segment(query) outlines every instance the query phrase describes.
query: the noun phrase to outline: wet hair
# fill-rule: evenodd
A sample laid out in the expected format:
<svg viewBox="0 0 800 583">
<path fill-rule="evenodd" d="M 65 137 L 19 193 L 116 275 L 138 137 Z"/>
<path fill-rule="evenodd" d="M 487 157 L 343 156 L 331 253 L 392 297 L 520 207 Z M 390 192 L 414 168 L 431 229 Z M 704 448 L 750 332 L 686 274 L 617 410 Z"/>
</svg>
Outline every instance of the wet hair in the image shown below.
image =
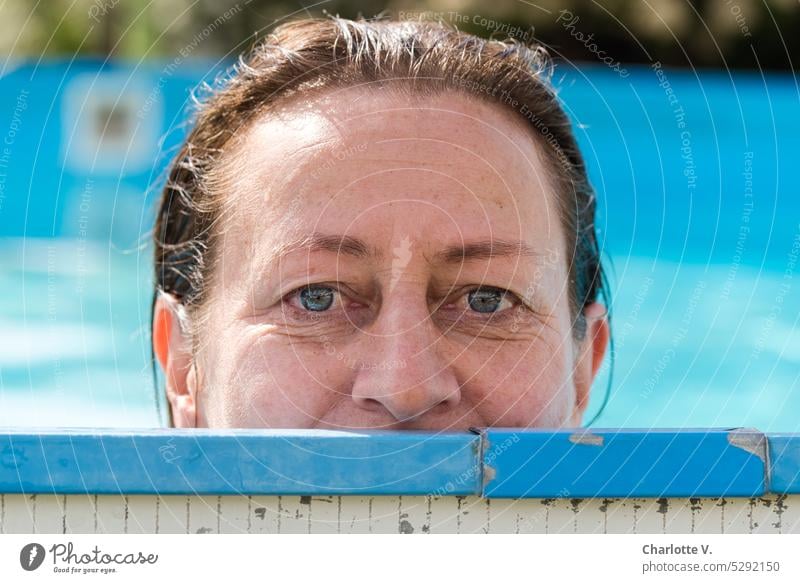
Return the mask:
<svg viewBox="0 0 800 583">
<path fill-rule="evenodd" d="M 587 328 L 582 308 L 608 292 L 595 229 L 596 198 L 568 118 L 552 86 L 552 63 L 543 47 L 514 40 L 486 40 L 454 29 L 446 24 L 427 21 L 354 20 L 332 17 L 300 20 L 281 25 L 243 57 L 215 85 L 200 102 L 193 121 L 194 126 L 172 162 L 159 204 L 154 232 L 155 272 L 154 306 L 158 292 L 171 293 L 191 314 L 202 306 L 214 268 L 218 240 L 224 234 L 217 229 L 226 192 L 214 186 L 222 155 L 255 119 L 288 102 L 318 92 L 365 84 L 385 84 L 421 96 L 457 91 L 475 96 L 516 113 L 520 122 L 527 125 L 541 147 L 566 239 L 569 284 L 568 291 L 574 339 L 583 340 Z"/>
</svg>

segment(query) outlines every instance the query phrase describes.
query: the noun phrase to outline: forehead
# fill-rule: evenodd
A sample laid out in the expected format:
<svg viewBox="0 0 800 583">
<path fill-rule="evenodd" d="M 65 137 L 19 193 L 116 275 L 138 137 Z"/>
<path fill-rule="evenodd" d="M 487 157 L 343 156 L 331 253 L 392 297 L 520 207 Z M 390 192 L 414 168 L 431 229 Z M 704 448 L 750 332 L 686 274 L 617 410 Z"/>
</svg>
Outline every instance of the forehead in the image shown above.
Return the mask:
<svg viewBox="0 0 800 583">
<path fill-rule="evenodd" d="M 408 96 L 393 90 L 352 87 L 294 101 L 261 117 L 247 129 L 227 155 L 223 170 L 226 177 L 226 214 L 230 234 L 247 242 L 256 237 L 271 245 L 298 230 L 340 231 L 363 221 L 395 224 L 399 213 L 416 222 L 449 224 L 463 237 L 491 238 L 496 236 L 521 238 L 537 245 L 560 236 L 561 231 L 547 170 L 539 145 L 522 117 L 504 107 L 458 93 Z"/>
</svg>

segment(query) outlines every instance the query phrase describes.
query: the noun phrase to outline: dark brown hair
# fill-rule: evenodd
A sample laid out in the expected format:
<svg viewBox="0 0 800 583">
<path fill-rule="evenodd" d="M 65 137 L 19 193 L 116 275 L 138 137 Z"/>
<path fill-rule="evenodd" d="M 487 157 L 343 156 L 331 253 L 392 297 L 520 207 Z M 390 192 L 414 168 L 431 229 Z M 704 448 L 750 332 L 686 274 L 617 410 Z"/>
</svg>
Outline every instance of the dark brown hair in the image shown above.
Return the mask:
<svg viewBox="0 0 800 583">
<path fill-rule="evenodd" d="M 231 140 L 249 126 L 254 119 L 294 97 L 301 99 L 312 91 L 322 91 L 360 84 L 389 82 L 410 93 L 423 95 L 455 90 L 475 95 L 517 113 L 521 123 L 528 125 L 542 147 L 566 235 L 569 281 L 569 301 L 575 339 L 585 336 L 584 307 L 607 292 L 595 230 L 595 196 L 568 119 L 551 85 L 552 65 L 544 48 L 515 41 L 485 40 L 436 22 L 372 20 L 350 20 L 333 17 L 295 21 L 281 26 L 244 56 L 201 102 L 192 129 L 171 166 L 158 211 L 154 233 L 156 290 L 173 294 L 188 310 L 201 306 L 214 265 L 218 221 L 224 194 L 213 187 L 212 175 Z"/>
</svg>

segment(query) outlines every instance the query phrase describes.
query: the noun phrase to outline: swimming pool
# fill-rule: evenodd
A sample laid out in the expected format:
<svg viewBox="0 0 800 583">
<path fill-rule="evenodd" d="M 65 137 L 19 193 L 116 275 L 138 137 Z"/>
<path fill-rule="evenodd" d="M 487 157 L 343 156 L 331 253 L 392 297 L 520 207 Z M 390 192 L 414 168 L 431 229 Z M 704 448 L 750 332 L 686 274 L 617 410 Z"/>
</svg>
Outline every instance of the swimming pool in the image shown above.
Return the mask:
<svg viewBox="0 0 800 583">
<path fill-rule="evenodd" d="M 612 284 L 615 353 L 614 376 L 608 403 L 594 425 L 612 427 L 754 426 L 763 431 L 800 431 L 797 409 L 800 404 L 800 289 L 795 280 L 800 254 L 800 181 L 789 162 L 800 149 L 798 89 L 793 78 L 775 74 L 675 71 L 643 66 L 624 79 L 609 69 L 564 67 L 555 73 L 561 95 L 573 118 L 600 202 L 599 230 Z M 181 135 L 181 110 L 189 89 L 210 69 L 197 62 L 177 73 L 154 63 L 145 65 L 84 63 L 23 66 L 0 80 L 0 136 L 12 141 L 0 158 L 0 415 L 1 425 L 128 427 L 162 425 L 164 409 L 153 391 L 149 351 L 150 254 L 145 243 L 154 194 L 146 188 L 156 182 L 167 153 Z M 609 371 L 608 359 L 595 386 L 587 420 L 601 406 Z"/>
</svg>

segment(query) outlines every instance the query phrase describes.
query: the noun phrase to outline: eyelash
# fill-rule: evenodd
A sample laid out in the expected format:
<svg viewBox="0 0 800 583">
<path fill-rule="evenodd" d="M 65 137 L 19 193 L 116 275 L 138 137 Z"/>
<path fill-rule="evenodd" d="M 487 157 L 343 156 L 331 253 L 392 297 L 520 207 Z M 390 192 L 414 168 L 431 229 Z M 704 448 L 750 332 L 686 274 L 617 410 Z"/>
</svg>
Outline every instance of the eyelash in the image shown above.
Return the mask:
<svg viewBox="0 0 800 583">
<path fill-rule="evenodd" d="M 319 284 L 311 284 L 302 286 L 288 293 L 282 298 L 282 302 L 287 303 L 292 311 L 301 319 L 319 321 L 324 321 L 334 319 L 340 317 L 330 310 L 318 311 L 313 311 L 295 307 L 290 303 L 293 298 L 298 297 L 301 292 L 305 289 L 314 288 L 330 288 L 341 298 L 344 294 L 336 284 L 321 283 Z M 507 289 L 491 286 L 475 286 L 464 291 L 459 297 L 459 299 L 465 297 L 470 293 L 477 290 L 484 290 L 497 291 L 501 292 L 500 302 L 504 299 L 510 299 L 515 305 L 500 311 L 483 313 L 472 310 L 476 318 L 487 320 L 492 320 L 499 321 L 505 317 L 510 315 L 515 307 L 523 306 L 524 304 L 516 294 Z"/>
<path fill-rule="evenodd" d="M 301 292 L 305 289 L 314 288 L 330 288 L 341 298 L 344 294 L 336 284 L 321 283 L 319 284 L 310 284 L 302 286 L 290 292 L 283 297 L 282 302 L 287 304 L 297 319 L 304 320 L 322 322 L 340 317 L 330 310 L 320 311 L 312 311 L 296 307 L 290 303 L 293 298 L 298 297 Z"/>
</svg>

